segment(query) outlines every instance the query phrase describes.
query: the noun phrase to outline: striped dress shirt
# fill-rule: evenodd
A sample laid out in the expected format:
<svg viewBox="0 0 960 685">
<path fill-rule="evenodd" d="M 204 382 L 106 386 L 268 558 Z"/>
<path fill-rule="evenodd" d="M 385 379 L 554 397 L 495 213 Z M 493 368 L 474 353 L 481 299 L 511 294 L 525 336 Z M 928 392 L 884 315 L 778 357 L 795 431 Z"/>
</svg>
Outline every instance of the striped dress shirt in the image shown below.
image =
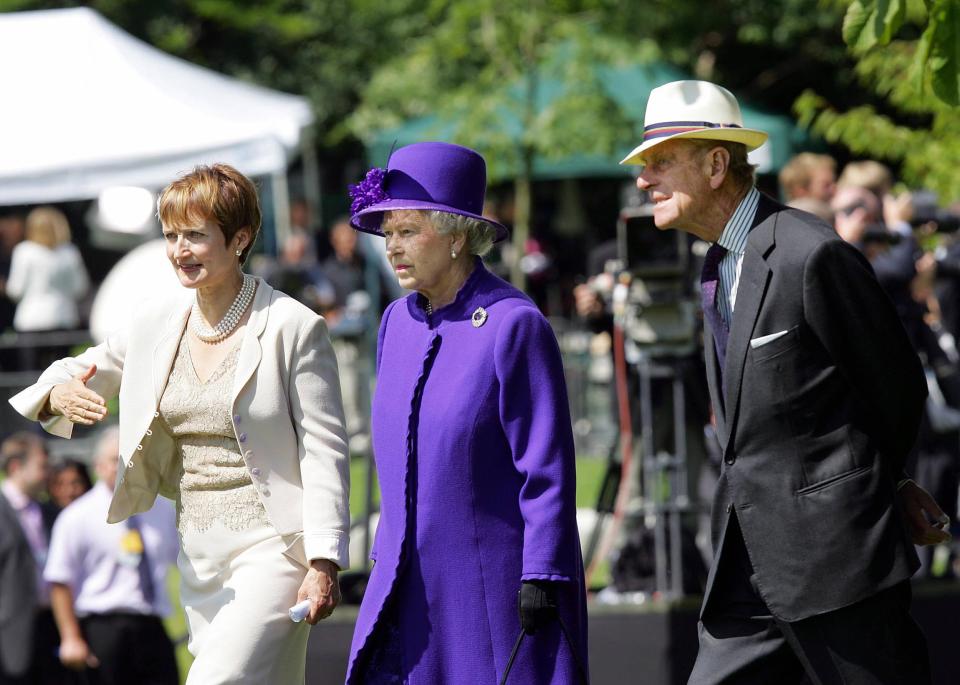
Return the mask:
<svg viewBox="0 0 960 685">
<path fill-rule="evenodd" d="M 735 306 L 738 285 L 749 231 L 753 224 L 760 196 L 759 192 L 755 187 L 750 189 L 726 224 L 717 243 L 729 251 L 721 261 L 719 267 L 719 281 L 717 297 L 718 310 L 725 321 L 730 327 Z"/>
</svg>

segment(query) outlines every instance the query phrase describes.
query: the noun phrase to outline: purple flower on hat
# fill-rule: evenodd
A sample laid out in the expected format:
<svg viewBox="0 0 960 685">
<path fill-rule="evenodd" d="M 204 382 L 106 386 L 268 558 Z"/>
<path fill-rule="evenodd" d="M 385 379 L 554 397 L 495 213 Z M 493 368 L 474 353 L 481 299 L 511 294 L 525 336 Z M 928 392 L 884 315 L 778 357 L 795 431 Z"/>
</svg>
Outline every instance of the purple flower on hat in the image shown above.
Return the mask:
<svg viewBox="0 0 960 685">
<path fill-rule="evenodd" d="M 349 186 L 349 192 L 352 200 L 350 213 L 354 214 L 374 204 L 391 199 L 384 189 L 384 183 L 386 172 L 383 168 L 374 167 L 368 171 L 362 182 Z"/>
</svg>

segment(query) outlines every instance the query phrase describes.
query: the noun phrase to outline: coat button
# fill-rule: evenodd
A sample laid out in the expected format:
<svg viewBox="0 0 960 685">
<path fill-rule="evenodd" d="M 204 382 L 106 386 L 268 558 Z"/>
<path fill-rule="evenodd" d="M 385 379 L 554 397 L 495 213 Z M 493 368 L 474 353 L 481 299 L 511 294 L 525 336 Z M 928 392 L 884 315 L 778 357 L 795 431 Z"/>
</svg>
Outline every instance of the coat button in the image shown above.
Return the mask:
<svg viewBox="0 0 960 685">
<path fill-rule="evenodd" d="M 155 411 L 154 416 L 156 418 L 160 416 L 160 412 L 159 411 Z"/>
<path fill-rule="evenodd" d="M 261 473 L 260 469 L 255 467 L 251 469 L 251 474 L 255 477 L 259 477 Z"/>
<path fill-rule="evenodd" d="M 142 444 L 138 444 L 137 448 L 135 448 L 139 451 L 141 451 L 143 450 L 143 446 Z"/>
<path fill-rule="evenodd" d="M 241 423 L 241 415 L 237 414 L 238 415 L 234 415 L 233 419 L 236 425 Z"/>
<path fill-rule="evenodd" d="M 733 465 L 735 461 L 735 457 L 732 455 L 725 457 L 724 462 L 728 465 Z"/>
<path fill-rule="evenodd" d="M 239 442 L 243 443 L 246 441 L 247 435 L 246 433 L 241 433 L 238 438 Z"/>
<path fill-rule="evenodd" d="M 270 492 L 268 488 L 265 487 L 261 489 L 261 492 L 264 497 L 268 497 L 270 496 Z"/>
</svg>

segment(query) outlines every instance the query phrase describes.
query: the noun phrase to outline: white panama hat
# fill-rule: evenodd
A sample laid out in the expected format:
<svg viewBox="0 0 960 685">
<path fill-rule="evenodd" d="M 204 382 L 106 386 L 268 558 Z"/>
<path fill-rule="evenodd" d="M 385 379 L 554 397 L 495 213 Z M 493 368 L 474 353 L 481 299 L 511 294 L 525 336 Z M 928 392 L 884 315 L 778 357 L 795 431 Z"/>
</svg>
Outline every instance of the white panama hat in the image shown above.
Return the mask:
<svg viewBox="0 0 960 685">
<path fill-rule="evenodd" d="M 619 163 L 624 164 L 643 164 L 644 152 L 657 145 L 675 138 L 721 140 L 745 144 L 748 151 L 756 149 L 766 141 L 768 134 L 762 131 L 744 128 L 740 108 L 734 95 L 726 89 L 710 82 L 694 80 L 684 80 L 671 82 L 653 89 L 648 100 L 645 113 L 643 142 Z"/>
</svg>

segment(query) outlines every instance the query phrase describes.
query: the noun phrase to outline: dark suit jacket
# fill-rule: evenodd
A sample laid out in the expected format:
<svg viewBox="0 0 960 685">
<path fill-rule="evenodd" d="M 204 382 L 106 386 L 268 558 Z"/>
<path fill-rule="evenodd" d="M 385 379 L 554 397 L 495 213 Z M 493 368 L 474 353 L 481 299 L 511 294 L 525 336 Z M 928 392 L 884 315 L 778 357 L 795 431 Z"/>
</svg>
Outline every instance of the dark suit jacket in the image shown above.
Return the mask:
<svg viewBox="0 0 960 685">
<path fill-rule="evenodd" d="M 911 576 L 919 563 L 895 500 L 896 484 L 917 432 L 926 393 L 923 371 L 890 301 L 878 283 L 868 262 L 855 248 L 844 243 L 829 226 L 808 213 L 789 209 L 762 195 L 746 247 L 722 378 L 710 329 L 705 330 L 706 368 L 724 462 L 714 507 L 714 543 L 720 551 L 731 509 L 735 507 L 760 593 L 774 616 L 791 622 L 852 604 Z M 751 345 L 751 340 L 786 331 L 784 335 L 762 345 Z M 707 604 L 717 565 L 715 561 L 708 584 Z"/>
<path fill-rule="evenodd" d="M 37 604 L 37 579 L 36 562 L 15 512 L 4 495 L 0 492 L 0 673 L 13 677 L 24 675 L 30 665 L 33 640 L 33 628 Z"/>
</svg>

